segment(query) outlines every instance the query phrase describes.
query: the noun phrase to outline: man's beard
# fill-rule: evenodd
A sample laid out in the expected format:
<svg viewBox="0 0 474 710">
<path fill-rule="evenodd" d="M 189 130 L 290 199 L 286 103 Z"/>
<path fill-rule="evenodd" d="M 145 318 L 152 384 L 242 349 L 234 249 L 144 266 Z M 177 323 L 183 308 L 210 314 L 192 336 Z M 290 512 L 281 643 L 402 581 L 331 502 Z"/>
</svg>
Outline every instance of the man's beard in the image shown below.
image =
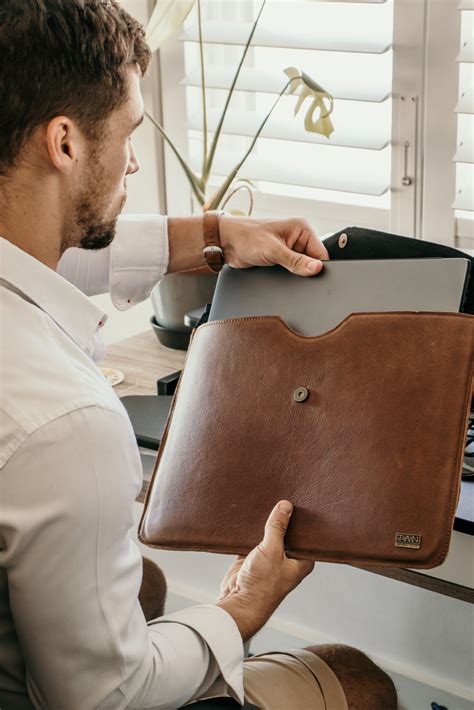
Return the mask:
<svg viewBox="0 0 474 710">
<path fill-rule="evenodd" d="M 90 250 L 99 250 L 109 246 L 115 237 L 118 217 L 124 205 L 126 197 L 124 197 L 115 217 L 111 220 L 101 220 L 96 213 L 89 199 L 81 201 L 74 211 L 74 216 L 72 220 L 68 220 L 68 223 L 64 231 L 61 246 L 61 255 L 67 249 L 71 247 L 77 247 Z"/>
<path fill-rule="evenodd" d="M 68 248 L 73 246 L 90 250 L 99 250 L 108 247 L 115 237 L 117 220 L 122 210 L 126 200 L 125 194 L 113 218 L 108 220 L 102 220 L 97 205 L 108 204 L 104 199 L 104 169 L 94 152 L 91 156 L 89 163 L 89 181 L 88 188 L 83 191 L 76 205 L 72 211 L 72 219 L 67 219 L 68 223 L 63 234 L 61 249 L 61 254 Z"/>
<path fill-rule="evenodd" d="M 99 220 L 95 214 L 90 200 L 83 201 L 77 208 L 77 231 L 81 235 L 79 244 L 80 248 L 92 250 L 99 250 L 108 247 L 116 236 L 116 226 L 118 217 L 125 203 L 125 197 L 124 197 L 117 211 L 116 215 L 112 220 L 104 221 Z"/>
<path fill-rule="evenodd" d="M 93 216 L 83 212 L 83 215 L 77 226 L 83 236 L 80 239 L 79 247 L 84 249 L 95 250 L 99 250 L 108 247 L 115 237 L 116 231 L 116 226 L 118 215 L 114 220 L 106 222 L 93 221 Z M 87 218 L 92 216 L 92 220 Z"/>
</svg>

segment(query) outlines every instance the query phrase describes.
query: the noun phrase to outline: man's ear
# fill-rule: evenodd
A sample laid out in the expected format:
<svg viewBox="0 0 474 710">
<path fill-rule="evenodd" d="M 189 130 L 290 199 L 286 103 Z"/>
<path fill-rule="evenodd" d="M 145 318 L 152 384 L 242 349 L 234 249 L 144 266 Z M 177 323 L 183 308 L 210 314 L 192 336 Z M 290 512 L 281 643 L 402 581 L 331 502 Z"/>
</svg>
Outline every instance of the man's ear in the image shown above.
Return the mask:
<svg viewBox="0 0 474 710">
<path fill-rule="evenodd" d="M 47 125 L 45 137 L 47 150 L 50 160 L 56 169 L 65 174 L 69 174 L 78 160 L 80 143 L 80 134 L 78 129 L 74 122 L 67 117 L 61 116 L 53 118 Z"/>
</svg>

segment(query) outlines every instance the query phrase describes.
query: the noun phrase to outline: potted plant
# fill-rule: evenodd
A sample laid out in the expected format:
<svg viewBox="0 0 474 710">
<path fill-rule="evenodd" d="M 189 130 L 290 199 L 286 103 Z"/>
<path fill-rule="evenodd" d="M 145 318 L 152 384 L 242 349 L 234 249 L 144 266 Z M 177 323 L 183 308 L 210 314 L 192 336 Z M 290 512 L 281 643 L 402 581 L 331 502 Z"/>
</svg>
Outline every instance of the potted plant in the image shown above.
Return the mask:
<svg viewBox="0 0 474 710">
<path fill-rule="evenodd" d="M 241 189 L 248 190 L 250 197 L 249 215 L 253 207 L 252 182 L 241 176 L 240 172 L 280 99 L 284 94 L 296 94 L 295 116 L 306 99 L 311 99 L 305 114 L 304 125 L 306 130 L 324 135 L 329 138 L 333 130 L 330 117 L 333 107 L 333 97 L 304 72 L 292 67 L 285 69 L 286 79 L 273 104 L 262 120 L 249 146 L 219 187 L 212 194 L 208 194 L 208 184 L 227 112 L 243 65 L 266 2 L 263 0 L 252 27 L 232 81 L 219 119 L 211 141 L 209 137 L 207 115 L 204 52 L 201 13 L 201 0 L 157 0 L 147 30 L 147 39 L 152 51 L 156 51 L 165 41 L 179 30 L 192 9 L 196 6 L 199 37 L 203 128 L 203 157 L 201 171 L 194 172 L 164 127 L 152 115 L 146 114 L 173 152 L 183 169 L 195 198 L 204 211 L 224 208 L 235 193 Z M 189 273 L 166 275 L 151 294 L 157 322 L 169 328 L 184 329 L 184 315 L 191 309 L 204 304 L 212 298 L 216 277 L 207 273 L 205 277 Z"/>
</svg>

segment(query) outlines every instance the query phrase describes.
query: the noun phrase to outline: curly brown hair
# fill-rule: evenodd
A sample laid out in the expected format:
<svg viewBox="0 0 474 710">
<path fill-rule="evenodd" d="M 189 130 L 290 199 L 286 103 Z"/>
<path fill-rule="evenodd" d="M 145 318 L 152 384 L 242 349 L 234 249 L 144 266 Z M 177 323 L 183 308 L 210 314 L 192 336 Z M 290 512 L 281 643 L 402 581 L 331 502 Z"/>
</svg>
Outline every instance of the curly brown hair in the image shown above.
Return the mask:
<svg viewBox="0 0 474 710">
<path fill-rule="evenodd" d="M 66 115 L 77 122 L 82 131 L 92 140 L 102 137 L 106 119 L 127 101 L 127 68 L 136 64 L 144 75 L 150 60 L 150 53 L 142 26 L 113 0 L 0 0 L 0 176 L 5 174 L 17 164 L 22 148 L 37 127 L 59 115 Z"/>
</svg>

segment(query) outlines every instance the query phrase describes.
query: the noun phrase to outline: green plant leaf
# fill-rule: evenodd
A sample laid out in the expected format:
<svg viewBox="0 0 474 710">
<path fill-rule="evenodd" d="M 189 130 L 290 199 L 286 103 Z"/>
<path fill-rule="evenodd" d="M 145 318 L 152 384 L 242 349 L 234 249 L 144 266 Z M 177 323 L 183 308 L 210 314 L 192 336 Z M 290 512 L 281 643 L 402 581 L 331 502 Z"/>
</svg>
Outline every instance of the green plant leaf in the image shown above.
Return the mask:
<svg viewBox="0 0 474 710">
<path fill-rule="evenodd" d="M 240 191 L 244 190 L 248 193 L 249 199 L 249 208 L 247 213 L 237 210 L 233 209 L 227 210 L 232 214 L 237 214 L 249 216 L 251 215 L 253 210 L 254 204 L 254 200 L 252 191 L 248 184 L 243 183 L 251 182 L 246 179 L 236 178 L 238 179 L 234 182 L 233 189 L 228 192 L 225 198 L 220 207 L 221 209 L 225 209 L 226 206 L 235 194 Z M 237 185 L 239 182 L 243 184 Z M 236 187 L 234 186 L 239 185 Z"/>
<path fill-rule="evenodd" d="M 254 35 L 261 15 L 264 9 L 267 0 L 263 0 L 252 27 L 250 34 L 248 38 L 242 55 L 227 96 L 225 104 L 222 111 L 221 116 L 215 131 L 209 153 L 205 158 L 203 172 L 203 178 L 206 183 L 211 173 L 212 166 L 219 138 L 228 108 L 238 79 L 242 67 Z"/>
<path fill-rule="evenodd" d="M 169 136 L 167 134 L 165 130 L 153 116 L 147 112 L 144 113 L 157 129 L 163 138 L 168 144 L 180 163 L 187 177 L 193 191 L 200 204 L 203 204 L 205 199 L 205 184 L 203 183 L 202 179 L 195 175 L 184 159 L 180 152 Z"/>
<path fill-rule="evenodd" d="M 239 182 L 245 183 L 249 185 L 253 188 L 256 189 L 256 187 L 255 182 L 247 178 L 241 177 L 240 177 L 236 180 L 237 184 Z"/>
<path fill-rule="evenodd" d="M 175 34 L 179 31 L 194 5 L 196 0 L 157 0 L 156 4 L 148 24 L 146 31 L 146 38 L 152 52 L 156 51 L 167 39 Z"/>
<path fill-rule="evenodd" d="M 203 211 L 212 210 L 218 209 L 227 192 L 234 180 L 237 174 L 240 167 L 240 162 L 231 172 L 221 185 L 205 202 L 203 206 Z"/>
<path fill-rule="evenodd" d="M 295 116 L 298 113 L 302 105 L 307 98 L 311 98 L 311 103 L 307 109 L 304 122 L 305 129 L 309 132 L 313 132 L 325 135 L 328 139 L 334 129 L 329 115 L 332 113 L 334 101 L 332 95 L 327 92 L 314 80 L 305 73 L 293 67 L 285 68 L 285 74 L 289 77 L 290 81 L 286 94 L 296 94 L 298 98 L 294 111 Z M 314 115 L 316 111 L 318 112 L 316 118 Z"/>
</svg>

